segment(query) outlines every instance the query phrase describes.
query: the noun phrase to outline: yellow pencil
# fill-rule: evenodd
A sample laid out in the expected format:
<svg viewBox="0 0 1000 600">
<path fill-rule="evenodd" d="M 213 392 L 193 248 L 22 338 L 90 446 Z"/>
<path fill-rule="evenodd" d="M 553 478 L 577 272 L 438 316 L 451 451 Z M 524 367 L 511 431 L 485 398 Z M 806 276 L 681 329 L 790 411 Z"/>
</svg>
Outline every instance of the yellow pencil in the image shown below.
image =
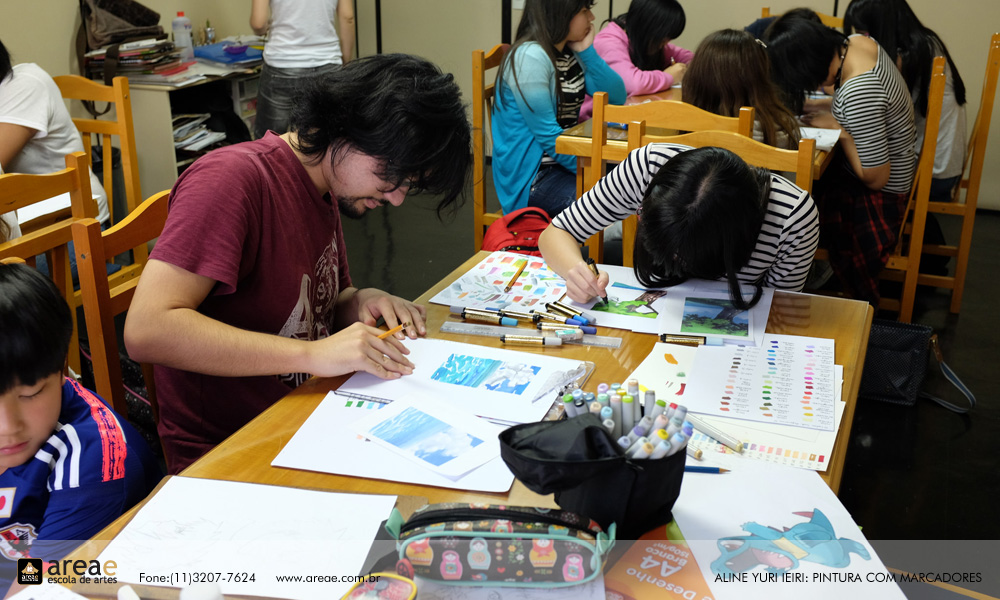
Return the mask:
<svg viewBox="0 0 1000 600">
<path fill-rule="evenodd" d="M 383 333 L 378 336 L 379 339 L 385 339 L 390 336 L 401 330 L 405 327 L 409 327 L 411 324 L 411 322 L 406 322 L 401 324 L 400 324 L 393 328 Z"/>
<path fill-rule="evenodd" d="M 527 260 L 521 260 L 520 264 L 518 269 L 509 281 L 507 285 L 504 289 L 504 293 L 510 292 L 513 286 L 517 279 L 521 274 L 526 266 Z"/>
</svg>

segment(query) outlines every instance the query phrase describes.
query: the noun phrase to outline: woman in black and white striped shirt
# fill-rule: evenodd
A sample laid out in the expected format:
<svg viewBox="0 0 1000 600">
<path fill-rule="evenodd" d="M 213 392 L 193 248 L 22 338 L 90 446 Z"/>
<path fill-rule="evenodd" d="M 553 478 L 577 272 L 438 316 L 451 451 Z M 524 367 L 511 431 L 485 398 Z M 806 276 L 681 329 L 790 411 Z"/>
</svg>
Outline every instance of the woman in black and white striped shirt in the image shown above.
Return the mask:
<svg viewBox="0 0 1000 600">
<path fill-rule="evenodd" d="M 856 298 L 878 303 L 878 276 L 896 243 L 916 167 L 914 113 L 906 83 L 890 57 L 874 40 L 861 36 L 845 37 L 842 33 L 807 19 L 782 16 L 769 28 L 766 35 L 773 68 L 772 73 L 794 109 L 802 110 L 806 94 L 822 86 L 835 86 L 832 102 L 806 104 L 803 121 L 814 127 L 842 129 L 839 143 L 844 160 L 831 166 L 813 190 L 820 208 L 823 245 L 830 250 L 831 263 L 846 291 Z"/>
<path fill-rule="evenodd" d="M 636 213 L 640 214 L 634 249 L 635 273 L 642 285 L 660 288 L 677 284 L 689 278 L 727 279 L 732 301 L 739 309 L 754 305 L 759 298 L 761 286 L 799 291 L 803 287 L 817 246 L 819 231 L 817 210 L 809 194 L 784 179 L 765 170 L 749 166 L 734 153 L 718 148 L 693 149 L 675 144 L 651 144 L 634 151 L 595 186 L 555 218 L 541 236 L 539 246 L 549 266 L 566 279 L 569 298 L 581 302 L 603 295 L 609 280 L 604 272 L 596 278 L 581 257 L 578 244 L 612 223 Z M 758 287 L 752 299 L 743 298 L 739 283 Z"/>
</svg>

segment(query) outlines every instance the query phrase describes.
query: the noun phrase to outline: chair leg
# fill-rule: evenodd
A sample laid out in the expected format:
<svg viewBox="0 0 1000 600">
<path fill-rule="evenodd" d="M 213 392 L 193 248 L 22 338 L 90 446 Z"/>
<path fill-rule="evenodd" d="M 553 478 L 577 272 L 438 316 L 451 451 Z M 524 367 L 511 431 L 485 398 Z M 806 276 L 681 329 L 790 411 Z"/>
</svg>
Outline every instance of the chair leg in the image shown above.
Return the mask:
<svg viewBox="0 0 1000 600">
<path fill-rule="evenodd" d="M 975 211 L 970 211 L 966 206 L 966 211 L 963 217 L 963 221 L 960 241 L 956 258 L 956 267 L 950 307 L 952 313 L 958 314 L 960 310 L 964 289 L 972 238 L 975 216 Z"/>
</svg>

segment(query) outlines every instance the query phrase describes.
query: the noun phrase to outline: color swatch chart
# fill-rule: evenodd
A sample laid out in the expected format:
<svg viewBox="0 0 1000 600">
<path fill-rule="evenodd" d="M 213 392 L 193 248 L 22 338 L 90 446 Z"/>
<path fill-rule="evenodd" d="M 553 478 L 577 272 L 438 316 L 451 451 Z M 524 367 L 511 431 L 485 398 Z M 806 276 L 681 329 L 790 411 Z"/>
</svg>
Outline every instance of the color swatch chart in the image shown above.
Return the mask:
<svg viewBox="0 0 1000 600">
<path fill-rule="evenodd" d="M 494 252 L 488 256 L 446 288 L 430 299 L 432 303 L 470 308 L 494 309 L 505 308 L 528 310 L 544 307 L 545 303 L 560 299 L 565 294 L 565 281 L 554 272 L 549 269 L 542 258 L 507 252 Z M 509 293 L 504 291 L 513 278 L 513 284 Z M 523 261 L 526 265 L 518 276 L 517 271 Z"/>
<path fill-rule="evenodd" d="M 691 412 L 828 431 L 833 431 L 836 425 L 835 410 L 834 341 L 827 339 L 768 334 L 760 347 L 734 346 L 699 348 L 685 398 Z"/>
</svg>

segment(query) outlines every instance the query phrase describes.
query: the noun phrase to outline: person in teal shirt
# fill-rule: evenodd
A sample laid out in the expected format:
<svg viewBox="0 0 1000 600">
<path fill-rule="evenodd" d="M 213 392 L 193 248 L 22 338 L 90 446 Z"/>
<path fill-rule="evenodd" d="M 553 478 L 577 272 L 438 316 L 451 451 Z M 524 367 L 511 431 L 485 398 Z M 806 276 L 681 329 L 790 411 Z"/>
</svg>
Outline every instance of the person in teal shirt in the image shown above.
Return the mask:
<svg viewBox="0 0 1000 600">
<path fill-rule="evenodd" d="M 555 141 L 564 129 L 577 123 L 584 96 L 606 91 L 612 104 L 623 104 L 626 98 L 625 86 L 620 76 L 609 67 L 592 46 L 595 33 L 590 0 L 528 0 L 517 31 L 516 40 L 502 63 L 497 80 L 497 94 L 492 122 L 493 154 L 493 179 L 500 203 L 505 213 L 529 206 L 541 208 L 553 217 L 576 199 L 576 156 L 555 153 Z"/>
</svg>

